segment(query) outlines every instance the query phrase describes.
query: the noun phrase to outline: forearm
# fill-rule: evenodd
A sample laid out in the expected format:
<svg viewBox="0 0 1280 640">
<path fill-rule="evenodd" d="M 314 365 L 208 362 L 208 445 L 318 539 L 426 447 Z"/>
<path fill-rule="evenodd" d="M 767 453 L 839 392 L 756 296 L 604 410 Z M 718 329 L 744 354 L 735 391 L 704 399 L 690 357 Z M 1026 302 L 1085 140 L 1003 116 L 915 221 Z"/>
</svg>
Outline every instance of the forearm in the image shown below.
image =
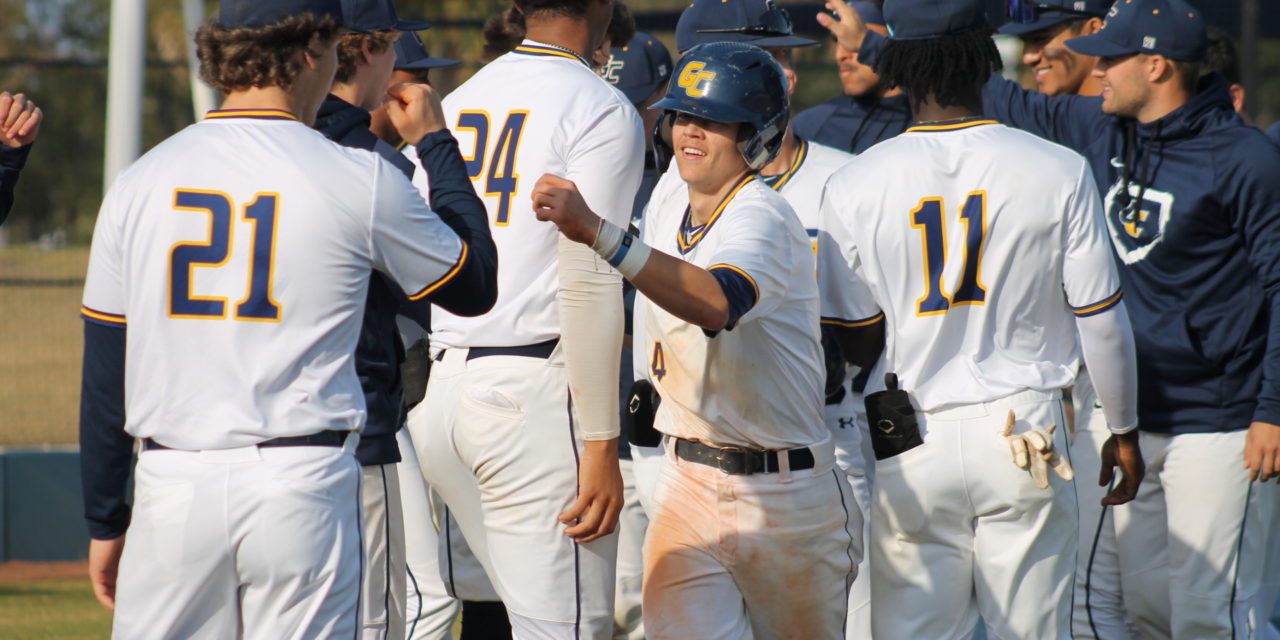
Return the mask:
<svg viewBox="0 0 1280 640">
<path fill-rule="evenodd" d="M 725 328 L 729 320 L 729 302 L 719 281 L 707 270 L 659 251 L 652 251 L 644 267 L 631 282 L 648 300 L 680 319 L 708 331 L 718 331 Z"/>
<path fill-rule="evenodd" d="M 1077 317 L 1076 321 L 1085 362 L 1111 432 L 1118 434 L 1128 433 L 1138 426 L 1137 409 L 1137 383 L 1136 354 L 1131 326 L 1125 305 L 1121 303 L 1106 312 L 1086 317 Z"/>
<path fill-rule="evenodd" d="M 497 297 L 497 251 L 492 238 L 485 207 L 473 190 L 456 142 L 448 130 L 440 130 L 427 135 L 415 147 L 422 165 L 429 179 L 429 205 L 445 224 L 450 227 L 469 248 L 468 263 L 457 277 L 430 297 L 430 302 L 459 315 L 479 315 L 491 309 Z"/>
<path fill-rule="evenodd" d="M 97 539 L 113 539 L 123 535 L 129 524 L 131 512 L 127 497 L 127 486 L 132 466 L 133 439 L 125 432 L 124 385 L 125 329 L 85 322 L 80 428 L 80 464 L 84 513 L 91 537 Z"/>
<path fill-rule="evenodd" d="M 590 248 L 561 237 L 558 246 L 558 267 L 560 287 L 558 299 L 561 329 L 561 341 L 571 396 L 584 440 L 592 441 L 617 439 L 619 432 L 618 398 L 615 386 L 598 384 L 602 380 L 616 379 L 619 370 L 624 324 L 621 279 Z"/>
</svg>

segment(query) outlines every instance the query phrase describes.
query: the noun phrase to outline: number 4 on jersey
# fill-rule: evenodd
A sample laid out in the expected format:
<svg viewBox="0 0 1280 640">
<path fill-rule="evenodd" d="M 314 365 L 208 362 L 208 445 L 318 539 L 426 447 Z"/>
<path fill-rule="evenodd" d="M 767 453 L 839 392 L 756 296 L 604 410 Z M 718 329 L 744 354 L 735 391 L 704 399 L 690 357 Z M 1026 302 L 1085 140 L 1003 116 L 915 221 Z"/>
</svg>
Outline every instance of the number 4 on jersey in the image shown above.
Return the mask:
<svg viewBox="0 0 1280 640">
<path fill-rule="evenodd" d="M 963 271 L 959 286 L 949 298 L 944 290 L 943 272 L 947 259 L 945 204 L 943 199 L 937 197 L 923 198 L 910 215 L 911 226 L 920 229 L 923 249 L 925 292 L 917 301 L 917 315 L 945 314 L 952 306 L 985 304 L 987 290 L 980 282 L 981 256 L 985 245 L 986 223 L 986 191 L 978 191 L 969 194 L 960 212 L 960 218 L 965 224 L 965 241 L 963 249 Z"/>
<path fill-rule="evenodd" d="M 508 226 L 510 217 L 511 201 L 518 188 L 519 177 L 515 172 L 515 163 L 522 134 L 529 112 L 522 110 L 510 112 L 497 137 L 492 153 L 487 154 L 490 119 L 488 114 L 482 111 L 463 111 L 459 115 L 456 129 L 476 132 L 475 146 L 469 158 L 464 158 L 470 179 L 475 180 L 485 173 L 484 168 L 488 159 L 488 169 L 485 184 L 485 196 L 498 196 L 498 208 L 494 222 L 495 226 Z"/>
</svg>

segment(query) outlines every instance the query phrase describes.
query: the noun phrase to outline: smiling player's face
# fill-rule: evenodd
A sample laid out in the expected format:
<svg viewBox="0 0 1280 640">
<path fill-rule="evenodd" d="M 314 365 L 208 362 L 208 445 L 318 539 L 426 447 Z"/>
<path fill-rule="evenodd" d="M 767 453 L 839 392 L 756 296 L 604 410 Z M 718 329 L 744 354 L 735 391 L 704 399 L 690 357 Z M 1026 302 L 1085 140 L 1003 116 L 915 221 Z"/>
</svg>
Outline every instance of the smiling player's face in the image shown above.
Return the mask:
<svg viewBox="0 0 1280 640">
<path fill-rule="evenodd" d="M 673 140 L 678 168 L 682 179 L 693 189 L 705 193 L 715 193 L 749 168 L 737 146 L 738 123 L 720 123 L 682 113 L 677 115 L 673 128 Z"/>
</svg>

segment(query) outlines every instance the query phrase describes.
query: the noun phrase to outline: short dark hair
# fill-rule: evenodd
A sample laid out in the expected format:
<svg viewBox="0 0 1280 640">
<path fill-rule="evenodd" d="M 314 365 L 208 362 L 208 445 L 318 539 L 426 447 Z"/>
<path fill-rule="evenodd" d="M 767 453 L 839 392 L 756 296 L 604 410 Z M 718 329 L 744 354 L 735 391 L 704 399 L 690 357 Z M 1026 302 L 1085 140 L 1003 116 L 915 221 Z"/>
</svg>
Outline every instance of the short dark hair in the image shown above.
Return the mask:
<svg viewBox="0 0 1280 640">
<path fill-rule="evenodd" d="M 521 9 L 526 16 L 544 12 L 570 17 L 580 17 L 585 15 L 590 4 L 600 0 L 524 0 L 521 4 Z"/>
<path fill-rule="evenodd" d="M 394 45 L 401 32 L 390 30 L 386 30 L 367 34 L 357 33 L 349 33 L 342 36 L 339 42 L 338 51 L 338 65 L 334 82 L 347 83 L 353 78 L 360 63 L 363 49 L 366 45 L 371 53 L 378 54 L 385 52 Z"/>
<path fill-rule="evenodd" d="M 273 25 L 252 27 L 224 27 L 215 16 L 200 27 L 195 36 L 200 67 L 200 78 L 222 94 L 253 88 L 276 87 L 287 89 L 293 85 L 302 69 L 299 53 L 320 54 L 310 48 L 317 43 L 329 44 L 337 37 L 339 26 L 332 17 L 317 18 L 311 12 L 287 17 Z"/>
<path fill-rule="evenodd" d="M 877 71 L 881 78 L 882 86 L 899 87 L 905 90 L 914 108 L 930 97 L 941 106 L 962 106 L 979 109 L 982 103 L 981 91 L 991 74 L 1002 69 L 1002 60 L 992 37 L 994 29 L 984 26 L 936 38 L 913 40 L 889 40 L 877 64 Z"/>
<path fill-rule="evenodd" d="M 524 14 L 512 7 L 508 7 L 504 12 L 489 16 L 485 21 L 482 31 L 483 40 L 482 57 L 485 62 L 491 61 L 511 51 L 523 41 L 526 32 L 524 18 Z"/>
<path fill-rule="evenodd" d="M 1229 84 L 1239 84 L 1241 80 L 1238 52 L 1233 38 L 1225 30 L 1215 26 L 1208 26 L 1208 46 L 1200 70 L 1202 74 L 1217 72 L 1225 76 Z"/>
<path fill-rule="evenodd" d="M 611 20 L 607 30 L 607 35 L 612 47 L 622 47 L 634 39 L 636 32 L 636 25 L 634 17 L 628 7 L 622 2 L 615 0 L 613 7 Z"/>
</svg>

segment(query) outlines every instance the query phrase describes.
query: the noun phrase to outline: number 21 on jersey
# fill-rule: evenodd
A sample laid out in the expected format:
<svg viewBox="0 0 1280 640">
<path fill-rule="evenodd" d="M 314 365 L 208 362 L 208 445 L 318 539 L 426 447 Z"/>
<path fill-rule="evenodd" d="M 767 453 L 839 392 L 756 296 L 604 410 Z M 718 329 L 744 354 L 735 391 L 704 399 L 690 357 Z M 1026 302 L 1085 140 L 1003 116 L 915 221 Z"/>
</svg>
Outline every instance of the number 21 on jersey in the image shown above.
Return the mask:
<svg viewBox="0 0 1280 640">
<path fill-rule="evenodd" d="M 236 207 L 229 195 L 220 192 L 178 189 L 174 195 L 174 210 L 181 212 L 198 212 L 208 215 L 208 241 L 180 242 L 171 247 L 169 262 L 169 316 L 173 318 L 198 319 L 226 319 L 228 298 L 218 296 L 196 296 L 192 291 L 195 268 L 220 268 L 231 258 L 235 223 L 233 216 Z M 234 305 L 234 319 L 243 321 L 276 322 L 280 321 L 281 309 L 271 294 L 274 271 L 274 255 L 279 193 L 259 193 L 243 208 L 242 220 L 251 224 L 249 278 L 244 297 Z"/>
<path fill-rule="evenodd" d="M 910 213 L 910 225 L 920 231 L 922 244 L 924 287 L 923 295 L 917 300 L 917 315 L 945 314 L 952 306 L 985 304 L 987 291 L 980 281 L 982 253 L 985 245 L 986 227 L 986 191 L 976 191 L 969 194 L 959 212 L 959 218 L 965 225 L 965 231 L 962 258 L 963 269 L 959 285 L 949 297 L 946 293 L 943 278 L 944 267 L 948 259 L 946 225 L 947 206 L 941 197 L 923 198 Z"/>
<path fill-rule="evenodd" d="M 474 181 L 480 178 L 485 172 L 486 160 L 488 168 L 484 186 L 484 196 L 498 196 L 497 212 L 494 221 L 494 226 L 505 226 L 509 224 L 512 199 L 518 188 L 519 178 L 515 171 L 515 164 L 521 139 L 529 114 L 528 110 L 516 110 L 508 113 L 505 121 L 495 140 L 492 151 L 488 153 L 488 142 L 491 123 L 489 113 L 482 111 L 461 111 L 455 129 L 459 131 L 473 131 L 475 135 L 475 144 L 470 155 L 464 158 L 469 177 Z"/>
</svg>

